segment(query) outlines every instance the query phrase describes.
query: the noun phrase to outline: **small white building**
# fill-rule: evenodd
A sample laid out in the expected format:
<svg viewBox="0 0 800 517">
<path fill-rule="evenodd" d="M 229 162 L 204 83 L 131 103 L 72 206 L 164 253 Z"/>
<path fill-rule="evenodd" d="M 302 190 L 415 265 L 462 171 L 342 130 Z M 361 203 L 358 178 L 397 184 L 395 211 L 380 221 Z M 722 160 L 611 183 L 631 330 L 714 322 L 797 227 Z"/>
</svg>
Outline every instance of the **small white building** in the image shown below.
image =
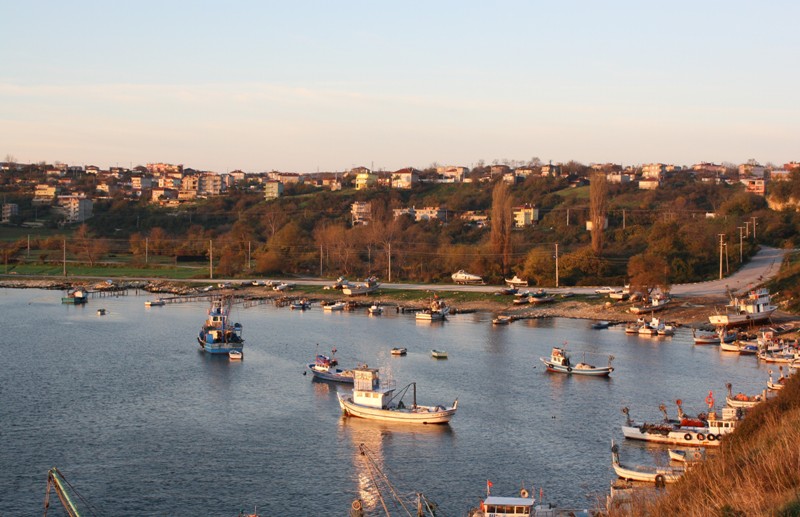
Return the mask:
<svg viewBox="0 0 800 517">
<path fill-rule="evenodd" d="M 283 194 L 284 190 L 284 186 L 282 182 L 275 180 L 268 180 L 263 183 L 265 195 L 264 196 L 266 201 L 279 198 Z"/>
<path fill-rule="evenodd" d="M 372 215 L 370 202 L 354 202 L 351 206 L 351 218 L 353 226 L 360 225 L 365 225 L 369 223 Z"/>
<path fill-rule="evenodd" d="M 525 205 L 512 208 L 512 213 L 514 220 L 514 227 L 519 228 L 523 228 L 531 225 L 539 220 L 539 209 L 530 205 Z"/>
</svg>

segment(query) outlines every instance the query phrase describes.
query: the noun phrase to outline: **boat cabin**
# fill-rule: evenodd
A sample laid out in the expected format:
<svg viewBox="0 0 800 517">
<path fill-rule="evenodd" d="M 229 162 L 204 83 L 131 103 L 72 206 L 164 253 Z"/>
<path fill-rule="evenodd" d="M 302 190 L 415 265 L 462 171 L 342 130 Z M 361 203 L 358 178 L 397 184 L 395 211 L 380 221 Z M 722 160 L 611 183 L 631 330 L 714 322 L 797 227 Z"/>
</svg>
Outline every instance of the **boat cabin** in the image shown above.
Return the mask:
<svg viewBox="0 0 800 517">
<path fill-rule="evenodd" d="M 563 349 L 558 347 L 552 349 L 551 356 L 551 360 L 554 364 L 562 366 L 570 366 L 570 360 Z"/>
<path fill-rule="evenodd" d="M 487 517 L 517 517 L 530 516 L 534 515 L 534 498 L 488 496 L 482 503 L 483 514 Z"/>
<path fill-rule="evenodd" d="M 364 366 L 353 370 L 354 379 L 353 398 L 353 403 L 374 408 L 385 409 L 389 402 L 394 391 L 394 388 L 386 389 L 381 389 L 378 369 Z"/>
<path fill-rule="evenodd" d="M 742 412 L 737 408 L 726 407 L 722 409 L 722 419 L 718 419 L 716 413 L 710 412 L 707 418 L 709 433 L 713 432 L 716 435 L 723 435 L 733 432 L 739 420 Z"/>
</svg>

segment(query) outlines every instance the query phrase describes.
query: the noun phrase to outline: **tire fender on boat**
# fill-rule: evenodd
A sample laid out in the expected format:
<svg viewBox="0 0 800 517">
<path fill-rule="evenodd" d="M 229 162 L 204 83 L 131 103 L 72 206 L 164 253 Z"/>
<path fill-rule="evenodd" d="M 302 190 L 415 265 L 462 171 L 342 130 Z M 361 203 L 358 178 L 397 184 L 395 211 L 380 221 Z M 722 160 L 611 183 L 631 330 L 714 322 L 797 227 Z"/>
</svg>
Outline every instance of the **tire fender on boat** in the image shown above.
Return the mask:
<svg viewBox="0 0 800 517">
<path fill-rule="evenodd" d="M 692 435 L 690 433 L 686 433 L 684 437 L 685 440 L 690 441 L 692 440 Z"/>
<path fill-rule="evenodd" d="M 710 433 L 709 433 L 707 437 L 708 441 L 714 441 L 716 440 L 716 436 L 714 434 Z"/>
<path fill-rule="evenodd" d="M 697 438 L 699 441 L 703 441 L 705 439 L 705 435 L 703 433 L 699 433 L 697 434 Z"/>
<path fill-rule="evenodd" d="M 572 367 L 568 366 L 567 368 L 567 372 L 571 373 L 572 371 Z"/>
<path fill-rule="evenodd" d="M 658 487 L 664 487 L 665 485 L 665 477 L 663 474 L 659 474 L 655 476 L 655 486 Z"/>
</svg>

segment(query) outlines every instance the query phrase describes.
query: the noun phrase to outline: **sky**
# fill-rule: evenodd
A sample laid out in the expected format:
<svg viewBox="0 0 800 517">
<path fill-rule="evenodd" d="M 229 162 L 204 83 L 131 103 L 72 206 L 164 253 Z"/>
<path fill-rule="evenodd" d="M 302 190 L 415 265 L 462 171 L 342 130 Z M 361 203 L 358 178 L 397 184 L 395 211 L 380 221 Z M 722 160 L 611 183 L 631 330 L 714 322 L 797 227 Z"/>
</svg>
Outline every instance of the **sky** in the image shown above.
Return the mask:
<svg viewBox="0 0 800 517">
<path fill-rule="evenodd" d="M 359 165 L 377 170 L 517 161 L 639 164 L 657 162 L 689 165 L 703 161 L 741 163 L 751 159 L 776 165 L 800 159 L 800 1 L 782 1 L 531 1 L 291 1 L 36 1 L 0 0 L 0 162 L 9 156 L 22 163 L 54 162 L 105 167 L 164 162 L 210 171 L 343 171 Z"/>
</svg>

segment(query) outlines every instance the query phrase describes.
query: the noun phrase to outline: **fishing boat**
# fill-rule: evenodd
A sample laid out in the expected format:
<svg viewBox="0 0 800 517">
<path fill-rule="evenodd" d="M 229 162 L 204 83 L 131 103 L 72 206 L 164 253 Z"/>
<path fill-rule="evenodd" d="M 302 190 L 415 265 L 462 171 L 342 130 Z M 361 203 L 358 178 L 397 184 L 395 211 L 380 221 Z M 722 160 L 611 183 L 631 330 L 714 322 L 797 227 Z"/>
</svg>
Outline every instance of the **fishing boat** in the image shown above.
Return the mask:
<svg viewBox="0 0 800 517">
<path fill-rule="evenodd" d="M 212 354 L 227 354 L 231 351 L 242 351 L 245 342 L 242 336 L 242 325 L 238 323 L 230 323 L 229 318 L 231 301 L 230 297 L 212 299 L 207 318 L 199 333 L 197 340 L 204 352 Z"/>
<path fill-rule="evenodd" d="M 469 273 L 464 270 L 459 270 L 451 275 L 452 280 L 457 284 L 463 285 L 472 284 L 484 284 L 484 280 L 481 276 Z"/>
<path fill-rule="evenodd" d="M 431 349 L 431 355 L 433 358 L 440 359 L 447 359 L 448 355 L 446 351 L 442 350 Z"/>
<path fill-rule="evenodd" d="M 96 310 L 97 315 L 102 316 L 106 315 L 106 311 L 107 312 L 105 308 L 100 308 Z"/>
<path fill-rule="evenodd" d="M 73 289 L 60 299 L 63 304 L 71 304 L 76 305 L 85 304 L 88 299 L 88 295 L 86 291 L 82 289 Z"/>
<path fill-rule="evenodd" d="M 671 420 L 666 415 L 666 410 L 662 404 L 660 408 L 665 416 L 663 422 L 649 423 L 632 421 L 627 406 L 622 411 L 626 416 L 626 423 L 622 428 L 625 438 L 665 444 L 673 444 L 685 446 L 718 446 L 722 438 L 733 431 L 742 417 L 741 409 L 726 407 L 722 409 L 722 418 L 718 417 L 715 411 L 711 411 L 702 418 L 686 418 L 684 414 L 679 420 Z M 706 400 L 709 404 L 709 408 L 713 408 L 713 397 L 710 393 Z"/>
<path fill-rule="evenodd" d="M 228 354 L 230 360 L 235 361 L 239 361 L 243 360 L 243 354 L 241 351 L 237 350 L 231 350 Z"/>
<path fill-rule="evenodd" d="M 617 444 L 612 441 L 612 445 L 611 449 L 612 455 L 612 465 L 618 477 L 628 480 L 654 483 L 658 486 L 663 486 L 668 483 L 675 483 L 685 473 L 685 469 L 680 467 L 648 467 L 638 466 L 634 467 L 621 464 L 619 458 L 619 448 Z"/>
<path fill-rule="evenodd" d="M 417 320 L 439 321 L 445 320 L 451 308 L 442 300 L 436 296 L 431 300 L 429 308 L 418 312 L 414 315 Z"/>
<path fill-rule="evenodd" d="M 750 396 L 740 392 L 734 395 L 732 391 L 732 387 L 731 383 L 725 383 L 728 391 L 726 398 L 726 404 L 731 408 L 735 408 L 748 409 L 754 407 L 765 400 L 766 400 L 766 389 L 762 394 Z"/>
<path fill-rule="evenodd" d="M 497 496 L 491 495 L 492 482 L 487 480 L 487 493 L 486 498 L 480 501 L 479 507 L 473 507 L 468 512 L 468 517 L 524 517 L 568 515 L 584 515 L 579 512 L 570 512 L 566 510 L 557 510 L 549 504 L 538 504 L 531 492 L 524 487 L 520 489 L 519 496 Z"/>
<path fill-rule="evenodd" d="M 383 307 L 377 304 L 374 304 L 368 308 L 368 314 L 373 315 L 381 315 L 383 312 Z"/>
<path fill-rule="evenodd" d="M 747 325 L 767 320 L 777 308 L 771 301 L 771 296 L 767 288 L 762 288 L 752 290 L 743 296 L 738 297 L 729 292 L 730 298 L 730 302 L 725 307 L 723 313 L 719 313 L 709 316 L 709 320 L 712 325 L 725 326 Z"/>
<path fill-rule="evenodd" d="M 352 393 L 336 393 L 343 415 L 397 423 L 416 424 L 448 424 L 456 412 L 458 404 L 457 400 L 450 406 L 439 405 L 431 406 L 418 405 L 416 397 L 416 383 L 410 383 L 398 392 L 392 386 L 382 387 L 380 381 L 377 369 L 364 366 L 353 370 L 354 376 L 354 387 Z M 404 403 L 403 398 L 408 392 L 412 388 L 413 400 L 410 404 Z"/>
<path fill-rule="evenodd" d="M 376 276 L 371 276 L 361 283 L 349 284 L 342 286 L 342 293 L 347 296 L 365 295 L 374 292 L 380 285 Z"/>
<path fill-rule="evenodd" d="M 784 388 L 785 384 L 786 377 L 784 375 L 783 370 L 781 365 L 780 370 L 780 374 L 776 381 L 773 381 L 773 373 L 772 369 L 768 370 L 769 378 L 767 382 L 767 386 L 769 390 L 774 391 L 778 391 Z"/>
<path fill-rule="evenodd" d="M 407 348 L 403 347 L 396 347 L 391 349 L 391 355 L 398 356 L 405 356 L 407 353 Z"/>
<path fill-rule="evenodd" d="M 308 309 L 312 306 L 309 300 L 304 298 L 304 299 L 294 301 L 290 305 L 291 310 L 299 310 L 303 311 Z"/>
<path fill-rule="evenodd" d="M 339 363 L 334 358 L 321 354 L 317 354 L 315 362 L 308 364 L 308 368 L 311 372 L 314 378 L 327 381 L 353 384 L 353 370 L 343 370 L 334 367 Z"/>
<path fill-rule="evenodd" d="M 147 307 L 164 306 L 166 303 L 163 299 L 159 298 L 155 300 L 148 300 L 144 302 L 145 307 Z"/>
<path fill-rule="evenodd" d="M 554 347 L 549 358 L 540 357 L 540 360 L 545 364 L 547 371 L 561 373 L 591 376 L 608 376 L 615 370 L 611 365 L 611 361 L 615 358 L 609 355 L 609 362 L 608 366 L 602 367 L 597 367 L 585 362 L 581 362 L 573 365 L 564 348 Z"/>
<path fill-rule="evenodd" d="M 669 460 L 682 463 L 689 463 L 703 460 L 705 455 L 705 449 L 701 448 L 698 448 L 691 451 L 684 449 L 668 449 Z"/>
<path fill-rule="evenodd" d="M 607 329 L 608 329 L 610 325 L 610 321 L 597 321 L 591 324 L 591 328 L 596 330 Z"/>
<path fill-rule="evenodd" d="M 667 295 L 661 294 L 650 297 L 649 302 L 639 306 L 633 306 L 628 310 L 632 313 L 637 314 L 649 313 L 659 311 L 664 309 L 668 306 L 670 299 Z"/>
<path fill-rule="evenodd" d="M 659 318 L 653 317 L 648 324 L 650 327 L 656 330 L 657 335 L 662 336 L 670 336 L 674 335 L 675 331 L 674 325 L 666 323 Z"/>
</svg>

